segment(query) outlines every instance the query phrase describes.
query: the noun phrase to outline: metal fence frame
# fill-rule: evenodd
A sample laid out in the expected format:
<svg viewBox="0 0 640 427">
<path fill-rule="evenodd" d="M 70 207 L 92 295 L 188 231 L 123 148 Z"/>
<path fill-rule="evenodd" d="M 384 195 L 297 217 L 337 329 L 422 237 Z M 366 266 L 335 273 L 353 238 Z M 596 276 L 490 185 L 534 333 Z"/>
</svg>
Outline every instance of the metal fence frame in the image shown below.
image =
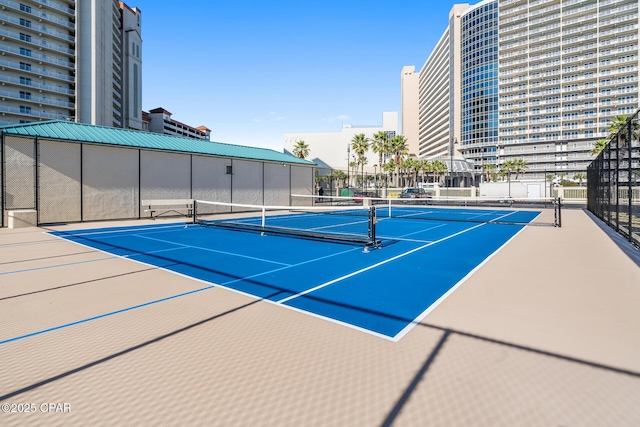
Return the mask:
<svg viewBox="0 0 640 427">
<path fill-rule="evenodd" d="M 640 111 L 639 109 L 608 142 L 602 151 L 590 164 L 587 169 L 587 180 L 588 210 L 626 238 L 633 244 L 640 248 Z"/>
<path fill-rule="evenodd" d="M 313 167 L 304 165 L 288 164 L 280 162 L 227 157 L 185 152 L 173 152 L 135 147 L 122 147 L 103 144 L 51 138 L 44 139 L 39 137 L 8 134 L 0 131 L 0 227 L 6 227 L 10 223 L 4 218 L 12 211 L 26 209 L 36 211 L 38 225 L 92 221 L 147 218 L 152 214 L 142 211 L 141 202 L 145 197 L 143 192 L 153 189 L 143 183 L 142 175 L 144 168 L 141 162 L 143 153 L 165 153 L 189 157 L 189 185 L 183 189 L 188 191 L 188 198 L 197 197 L 197 191 L 228 189 L 230 203 L 236 197 L 240 198 L 239 202 L 243 202 L 242 197 L 262 197 L 254 203 L 266 203 L 266 197 L 273 196 L 273 192 L 281 192 L 283 200 L 287 200 L 292 191 L 313 193 Z M 132 187 L 136 187 L 135 199 L 122 206 L 132 207 L 131 212 L 115 217 L 97 217 L 89 213 L 83 195 L 87 169 L 84 167 L 88 146 L 111 148 L 126 151 L 137 162 L 137 181 L 131 181 Z M 61 211 L 61 217 L 49 222 L 42 214 L 43 206 L 51 206 L 51 202 L 41 190 L 46 183 L 46 176 L 41 176 L 48 164 L 42 162 L 42 145 L 50 142 L 79 146 L 78 179 L 78 190 L 68 193 L 79 201 L 79 212 L 74 211 L 74 215 L 66 215 L 67 211 Z M 244 176 L 229 174 L 229 183 L 222 186 L 214 182 L 207 187 L 194 187 L 194 174 L 196 170 L 193 157 L 216 159 L 218 164 L 224 163 L 229 167 L 234 168 L 238 165 L 250 165 L 261 178 L 262 182 L 254 188 L 249 188 L 247 183 L 249 179 Z M 280 169 L 284 166 L 288 178 L 282 181 L 287 183 L 284 187 L 277 182 L 268 187 L 265 178 L 267 164 Z M 10 145 L 19 146 L 17 140 L 24 140 L 25 147 L 33 151 L 27 156 L 20 156 L 20 150 L 10 149 L 10 153 L 19 153 L 8 156 L 7 149 Z M 15 194 L 20 195 L 19 200 L 15 200 Z M 7 138 L 11 138 L 15 141 L 8 142 Z"/>
</svg>

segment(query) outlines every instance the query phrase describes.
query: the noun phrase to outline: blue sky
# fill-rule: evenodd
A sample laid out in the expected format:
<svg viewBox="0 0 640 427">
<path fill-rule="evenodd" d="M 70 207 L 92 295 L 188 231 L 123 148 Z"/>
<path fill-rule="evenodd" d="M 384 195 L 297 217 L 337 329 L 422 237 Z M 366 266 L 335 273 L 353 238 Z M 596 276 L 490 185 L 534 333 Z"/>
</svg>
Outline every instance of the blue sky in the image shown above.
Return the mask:
<svg viewBox="0 0 640 427">
<path fill-rule="evenodd" d="M 355 125 L 381 125 L 383 111 L 400 111 L 400 73 L 403 65 L 414 65 L 419 70 L 446 28 L 450 8 L 457 2 L 446 0 L 322 0 L 313 2 L 256 0 L 187 0 L 179 2 L 164 0 L 128 0 L 127 4 L 142 10 L 143 64 L 143 110 L 162 107 L 170 111 L 174 119 L 195 126 L 204 125 L 211 129 L 213 141 L 270 148 L 282 151 L 284 132 L 340 131 L 343 122 Z"/>
</svg>

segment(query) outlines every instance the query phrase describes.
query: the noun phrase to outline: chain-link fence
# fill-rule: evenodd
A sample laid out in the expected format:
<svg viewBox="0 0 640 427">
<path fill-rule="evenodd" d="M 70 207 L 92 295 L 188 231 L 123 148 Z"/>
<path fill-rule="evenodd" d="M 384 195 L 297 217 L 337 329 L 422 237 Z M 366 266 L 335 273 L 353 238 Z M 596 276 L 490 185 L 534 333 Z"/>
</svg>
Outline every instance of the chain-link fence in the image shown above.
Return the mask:
<svg viewBox="0 0 640 427">
<path fill-rule="evenodd" d="M 587 170 L 588 208 L 591 212 L 628 239 L 633 244 L 640 247 L 640 135 L 639 110 L 628 120 L 610 140 L 598 156 L 589 166 Z"/>
</svg>

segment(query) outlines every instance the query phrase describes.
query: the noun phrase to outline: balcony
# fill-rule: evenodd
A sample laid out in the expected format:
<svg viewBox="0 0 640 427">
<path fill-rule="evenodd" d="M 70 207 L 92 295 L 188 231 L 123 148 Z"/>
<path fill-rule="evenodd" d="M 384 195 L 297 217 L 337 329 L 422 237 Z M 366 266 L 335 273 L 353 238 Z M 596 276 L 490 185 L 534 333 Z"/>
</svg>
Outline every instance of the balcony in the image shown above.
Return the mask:
<svg viewBox="0 0 640 427">
<path fill-rule="evenodd" d="M 70 75 L 58 72 L 50 71 L 43 68 L 33 66 L 28 70 L 21 68 L 19 62 L 12 61 L 0 58 L 0 66 L 9 68 L 18 71 L 22 73 L 27 73 L 32 74 L 36 76 L 44 76 L 65 81 L 71 83 L 75 83 L 75 77 Z"/>
<path fill-rule="evenodd" d="M 0 28 L 0 35 L 3 39 L 6 38 L 12 39 L 19 42 L 19 43 L 29 45 L 30 47 L 34 47 L 40 50 L 46 49 L 52 51 L 57 52 L 71 56 L 76 55 L 74 50 L 59 46 L 56 46 L 50 43 L 45 40 L 39 40 L 36 38 L 32 37 L 30 41 L 26 41 L 21 39 L 20 33 L 7 30 Z"/>
<path fill-rule="evenodd" d="M 599 13 L 600 18 L 605 18 L 614 15 L 622 14 L 622 12 L 627 12 L 632 10 L 637 12 L 638 8 L 638 4 L 629 4 L 631 5 L 622 6 L 612 9 L 603 11 Z"/>
<path fill-rule="evenodd" d="M 31 84 L 26 84 L 22 83 L 20 79 L 15 77 L 12 77 L 0 74 L 0 82 L 15 84 L 25 88 L 30 88 L 62 94 L 71 96 L 75 96 L 75 91 L 70 89 L 59 86 L 55 86 L 47 83 L 38 82 L 40 81 L 31 80 Z"/>
<path fill-rule="evenodd" d="M 537 10 L 530 13 L 530 19 L 532 19 L 539 15 L 543 15 L 541 14 L 547 15 L 551 12 L 556 11 L 560 12 L 560 5 L 556 5 L 552 6 Z"/>
<path fill-rule="evenodd" d="M 13 53 L 23 58 L 28 58 L 37 61 L 44 62 L 64 67 L 71 69 L 74 69 L 75 65 L 74 63 L 62 60 L 56 58 L 48 57 L 46 54 L 32 53 L 31 56 L 26 56 L 20 53 L 20 49 L 8 46 L 8 45 L 0 43 L 0 50 L 7 52 Z"/>
<path fill-rule="evenodd" d="M 562 14 L 564 18 L 564 16 L 568 16 L 585 13 L 597 9 L 597 4 L 595 3 L 589 4 L 582 7 L 578 7 L 573 9 L 568 9 L 568 5 L 569 6 L 576 3 L 569 2 L 565 2 L 563 6 L 563 10 Z"/>
<path fill-rule="evenodd" d="M 45 112 L 40 110 L 36 111 L 34 110 L 27 110 L 0 104 L 0 112 L 29 117 L 30 118 L 36 118 L 52 120 L 65 120 L 69 115 L 60 112 L 54 113 Z"/>
<path fill-rule="evenodd" d="M 47 14 L 45 10 L 39 9 L 32 9 L 31 15 L 40 22 L 44 20 L 75 30 L 75 24 L 72 22 L 58 18 L 58 17 Z M 24 12 L 20 10 L 20 3 L 14 2 L 10 0 L 0 0 L 0 8 L 3 9 L 7 8 L 14 10 L 22 15 Z M 71 16 L 75 16 L 75 12 L 71 12 Z"/>
<path fill-rule="evenodd" d="M 75 16 L 75 10 L 66 7 L 53 2 L 50 2 L 46 0 L 32 0 L 37 3 L 38 3 L 40 8 L 44 7 L 58 11 L 71 16 Z"/>
<path fill-rule="evenodd" d="M 500 10 L 500 17 L 505 16 L 511 15 L 511 14 L 527 10 L 527 5 L 520 6 L 512 8 L 505 8 L 503 4 Z"/>
<path fill-rule="evenodd" d="M 13 92 L 5 90 L 0 90 L 0 96 L 4 102 L 5 98 L 16 100 L 21 102 L 34 104 L 39 104 L 39 106 L 46 105 L 69 109 L 75 109 L 75 103 L 67 102 L 49 98 L 44 96 L 33 96 L 30 98 L 24 98 L 20 96 L 19 92 Z"/>
<path fill-rule="evenodd" d="M 70 35 L 67 33 L 50 28 L 32 22 L 32 26 L 28 29 L 56 38 L 60 39 L 66 42 L 75 43 L 75 37 Z M 9 22 L 16 25 L 16 26 L 20 26 L 20 22 L 19 18 L 0 12 L 0 21 L 5 22 Z"/>
</svg>

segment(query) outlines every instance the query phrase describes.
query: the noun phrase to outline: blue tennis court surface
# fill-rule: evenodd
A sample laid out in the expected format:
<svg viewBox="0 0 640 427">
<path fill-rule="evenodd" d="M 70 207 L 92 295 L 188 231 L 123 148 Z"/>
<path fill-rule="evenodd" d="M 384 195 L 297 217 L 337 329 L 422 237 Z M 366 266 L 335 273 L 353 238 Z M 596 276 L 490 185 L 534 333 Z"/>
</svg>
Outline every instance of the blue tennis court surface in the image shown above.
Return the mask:
<svg viewBox="0 0 640 427">
<path fill-rule="evenodd" d="M 475 269 L 520 231 L 525 225 L 478 222 L 477 214 L 494 217 L 515 216 L 522 222 L 532 221 L 541 212 L 500 210 L 472 212 L 465 209 L 455 221 L 446 221 L 385 217 L 381 209 L 377 224 L 377 235 L 384 243 L 381 248 L 365 251 L 363 245 L 324 241 L 180 223 L 53 232 L 56 236 L 115 255 L 158 267 L 272 302 L 393 339 L 398 339 L 451 292 Z"/>
</svg>

